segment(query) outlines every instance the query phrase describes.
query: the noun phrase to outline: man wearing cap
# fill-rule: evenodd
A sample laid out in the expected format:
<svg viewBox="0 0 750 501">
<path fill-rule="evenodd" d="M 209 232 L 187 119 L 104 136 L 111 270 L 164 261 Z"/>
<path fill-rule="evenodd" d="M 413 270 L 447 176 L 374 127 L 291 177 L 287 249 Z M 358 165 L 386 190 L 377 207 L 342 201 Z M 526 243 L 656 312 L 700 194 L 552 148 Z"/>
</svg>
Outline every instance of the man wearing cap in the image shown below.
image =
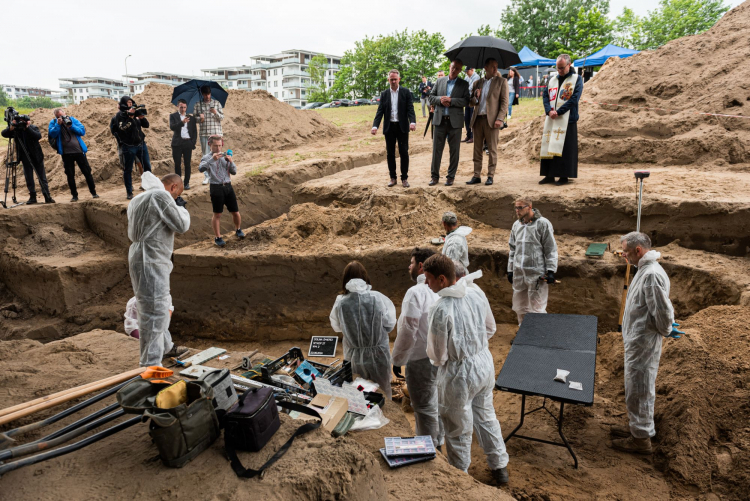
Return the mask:
<svg viewBox="0 0 750 501">
<path fill-rule="evenodd" d="M 441 253 L 452 259 L 461 262 L 467 269 L 469 265 L 468 246 L 466 236 L 472 232 L 472 228 L 465 226 L 458 226 L 457 215 L 452 212 L 448 211 L 443 214 L 442 221 L 443 226 L 446 232 L 445 242 Z"/>
<path fill-rule="evenodd" d="M 208 139 L 212 136 L 222 136 L 222 121 L 224 117 L 221 103 L 211 97 L 211 88 L 207 85 L 201 86 L 201 93 L 202 99 L 194 105 L 193 114 L 198 118 L 200 125 L 200 142 L 203 156 L 207 155 L 209 150 Z M 203 185 L 209 184 L 209 176 L 207 170 L 204 175 Z"/>
</svg>

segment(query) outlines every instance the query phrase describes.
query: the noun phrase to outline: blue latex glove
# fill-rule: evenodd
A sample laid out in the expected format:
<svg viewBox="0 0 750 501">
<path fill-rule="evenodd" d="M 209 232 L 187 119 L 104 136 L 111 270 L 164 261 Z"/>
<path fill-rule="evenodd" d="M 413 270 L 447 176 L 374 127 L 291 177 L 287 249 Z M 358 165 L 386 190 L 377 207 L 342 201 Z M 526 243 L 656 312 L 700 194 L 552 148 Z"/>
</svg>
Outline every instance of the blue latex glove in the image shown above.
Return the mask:
<svg viewBox="0 0 750 501">
<path fill-rule="evenodd" d="M 675 328 L 680 326 L 679 325 L 678 323 L 673 323 L 672 326 L 672 330 L 670 334 L 667 336 L 676 339 L 680 339 L 682 334 L 683 335 L 686 333 Z"/>
</svg>

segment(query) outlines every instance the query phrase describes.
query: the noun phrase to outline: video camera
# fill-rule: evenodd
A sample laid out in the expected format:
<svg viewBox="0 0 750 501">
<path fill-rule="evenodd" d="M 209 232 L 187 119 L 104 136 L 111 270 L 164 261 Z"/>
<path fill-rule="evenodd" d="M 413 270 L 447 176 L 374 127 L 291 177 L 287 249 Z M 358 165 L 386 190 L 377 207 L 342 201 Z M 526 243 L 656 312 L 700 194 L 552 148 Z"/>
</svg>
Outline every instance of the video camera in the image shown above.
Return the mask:
<svg viewBox="0 0 750 501">
<path fill-rule="evenodd" d="M 31 119 L 29 115 L 22 115 L 17 112 L 13 107 L 7 107 L 4 113 L 4 119 L 10 126 L 14 120 L 16 122 L 13 126 L 17 128 L 25 128 L 28 124 Z"/>
<path fill-rule="evenodd" d="M 119 105 L 120 110 L 129 114 L 131 109 L 135 109 L 133 114 L 134 118 L 139 118 L 147 115 L 147 111 L 145 105 L 137 105 L 134 101 L 133 104 L 130 108 L 126 105 Z"/>
</svg>

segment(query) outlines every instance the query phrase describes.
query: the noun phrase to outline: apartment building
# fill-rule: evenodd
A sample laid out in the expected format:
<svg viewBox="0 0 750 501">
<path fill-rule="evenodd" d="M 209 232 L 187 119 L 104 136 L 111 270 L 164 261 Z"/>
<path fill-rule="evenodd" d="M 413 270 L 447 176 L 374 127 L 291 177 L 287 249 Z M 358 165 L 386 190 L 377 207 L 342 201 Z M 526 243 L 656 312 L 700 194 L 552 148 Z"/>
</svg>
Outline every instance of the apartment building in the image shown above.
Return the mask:
<svg viewBox="0 0 750 501">
<path fill-rule="evenodd" d="M 39 97 L 52 97 L 55 91 L 48 89 L 36 87 L 24 86 L 9 84 L 0 84 L 0 87 L 10 99 L 20 99 L 26 97 L 36 98 Z"/>
<path fill-rule="evenodd" d="M 216 81 L 225 88 L 232 89 L 257 90 L 265 90 L 278 99 L 293 106 L 305 106 L 308 100 L 309 88 L 311 84 L 308 70 L 311 59 L 320 53 L 304 50 L 292 49 L 271 55 L 259 55 L 250 57 L 250 65 L 204 69 L 205 78 Z M 325 78 L 325 86 L 331 87 L 335 79 L 335 75 L 339 70 L 341 56 L 323 54 L 328 61 Z"/>
<path fill-rule="evenodd" d="M 124 95 L 126 95 L 126 87 L 121 80 L 101 77 L 75 77 L 71 78 L 60 78 L 60 87 L 67 92 L 71 103 L 75 104 L 79 104 L 86 99 L 91 98 L 105 98 L 117 100 Z"/>
<path fill-rule="evenodd" d="M 175 87 L 179 85 L 195 78 L 192 76 L 159 72 L 146 72 L 146 73 L 127 75 L 123 75 L 125 85 L 129 95 L 134 95 L 144 91 L 146 84 L 152 83 L 156 83 L 169 85 Z"/>
</svg>

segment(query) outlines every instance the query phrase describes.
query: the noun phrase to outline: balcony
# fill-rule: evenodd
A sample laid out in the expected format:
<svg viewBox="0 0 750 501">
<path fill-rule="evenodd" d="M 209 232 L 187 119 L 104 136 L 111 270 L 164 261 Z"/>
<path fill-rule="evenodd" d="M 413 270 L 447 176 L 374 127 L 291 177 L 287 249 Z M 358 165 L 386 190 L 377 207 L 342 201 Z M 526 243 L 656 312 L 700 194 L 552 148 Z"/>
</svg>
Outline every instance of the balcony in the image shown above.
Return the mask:
<svg viewBox="0 0 750 501">
<path fill-rule="evenodd" d="M 300 61 L 299 57 L 291 57 L 289 58 L 285 58 L 281 60 L 281 64 L 283 65 L 292 64 L 303 64 Z"/>
<path fill-rule="evenodd" d="M 252 75 L 250 76 L 249 76 L 248 80 L 253 81 L 264 81 L 267 79 L 261 75 Z"/>
<path fill-rule="evenodd" d="M 284 69 L 283 74 L 284 77 L 299 77 L 310 78 L 310 74 L 306 71 L 297 70 L 291 69 Z"/>
<path fill-rule="evenodd" d="M 284 82 L 282 83 L 282 87 L 286 89 L 291 89 L 298 88 L 296 89 L 306 88 L 310 87 L 310 83 L 302 83 L 298 80 L 291 82 Z"/>
<path fill-rule="evenodd" d="M 266 69 L 270 67 L 270 63 L 257 63 L 250 65 L 250 69 L 256 70 L 257 69 Z"/>
<path fill-rule="evenodd" d="M 324 67 L 327 69 L 333 69 L 337 70 L 340 69 L 340 65 L 338 64 L 326 64 Z"/>
</svg>

